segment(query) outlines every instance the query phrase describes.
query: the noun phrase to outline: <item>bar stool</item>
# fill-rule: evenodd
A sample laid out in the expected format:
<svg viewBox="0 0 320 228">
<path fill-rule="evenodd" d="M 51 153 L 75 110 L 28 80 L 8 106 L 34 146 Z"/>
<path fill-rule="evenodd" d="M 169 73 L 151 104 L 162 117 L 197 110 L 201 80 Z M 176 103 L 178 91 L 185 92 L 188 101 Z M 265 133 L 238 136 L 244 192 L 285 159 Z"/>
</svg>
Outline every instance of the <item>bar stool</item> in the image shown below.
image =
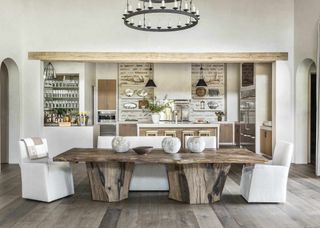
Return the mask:
<svg viewBox="0 0 320 228">
<path fill-rule="evenodd" d="M 199 133 L 200 138 L 202 136 L 211 136 L 211 132 L 208 130 L 200 130 Z"/>
<path fill-rule="evenodd" d="M 185 145 L 185 141 L 187 136 L 195 136 L 195 132 L 190 130 L 186 130 L 182 131 L 182 141 L 183 139 L 182 145 L 184 146 Z"/>
<path fill-rule="evenodd" d="M 164 133 L 165 137 L 166 136 L 176 137 L 177 133 L 176 135 L 176 131 L 170 130 L 166 130 Z"/>
<path fill-rule="evenodd" d="M 158 136 L 158 131 L 156 131 L 152 130 L 154 131 L 149 130 L 151 131 L 146 131 L 146 136 Z"/>
</svg>

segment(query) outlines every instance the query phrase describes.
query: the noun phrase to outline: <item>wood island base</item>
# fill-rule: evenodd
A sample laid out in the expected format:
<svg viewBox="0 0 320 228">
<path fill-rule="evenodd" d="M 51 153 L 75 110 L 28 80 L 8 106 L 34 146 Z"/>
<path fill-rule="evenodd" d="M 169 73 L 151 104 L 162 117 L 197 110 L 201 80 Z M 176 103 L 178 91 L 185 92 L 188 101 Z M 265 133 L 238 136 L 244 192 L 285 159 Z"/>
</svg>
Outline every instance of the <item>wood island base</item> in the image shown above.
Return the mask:
<svg viewBox="0 0 320 228">
<path fill-rule="evenodd" d="M 222 193 L 231 164 L 187 164 L 183 165 L 168 165 L 167 169 L 169 185 L 169 198 L 175 200 L 191 204 L 206 204 L 213 203 L 219 201 Z"/>
<path fill-rule="evenodd" d="M 130 183 L 134 168 L 134 163 L 114 162 L 86 162 L 87 172 L 90 184 L 92 196 L 92 200 L 110 202 L 117 202 L 128 198 Z"/>
</svg>

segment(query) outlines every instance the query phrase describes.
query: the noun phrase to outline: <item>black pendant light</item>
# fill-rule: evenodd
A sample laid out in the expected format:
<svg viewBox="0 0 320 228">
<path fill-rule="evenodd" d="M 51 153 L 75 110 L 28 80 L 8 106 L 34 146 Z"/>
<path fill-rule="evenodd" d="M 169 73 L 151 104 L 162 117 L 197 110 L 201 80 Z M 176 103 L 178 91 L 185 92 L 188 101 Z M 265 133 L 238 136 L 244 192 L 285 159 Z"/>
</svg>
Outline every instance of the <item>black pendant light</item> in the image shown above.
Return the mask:
<svg viewBox="0 0 320 228">
<path fill-rule="evenodd" d="M 145 87 L 153 88 L 157 87 L 155 83 L 152 78 L 153 78 L 152 75 L 153 69 L 152 71 L 151 63 L 150 66 L 149 71 L 150 75 L 149 79 L 146 84 Z"/>
<path fill-rule="evenodd" d="M 196 87 L 207 87 L 207 84 L 204 79 L 203 74 L 203 68 L 201 63 L 200 72 L 200 78 L 197 84 L 196 83 Z"/>
</svg>

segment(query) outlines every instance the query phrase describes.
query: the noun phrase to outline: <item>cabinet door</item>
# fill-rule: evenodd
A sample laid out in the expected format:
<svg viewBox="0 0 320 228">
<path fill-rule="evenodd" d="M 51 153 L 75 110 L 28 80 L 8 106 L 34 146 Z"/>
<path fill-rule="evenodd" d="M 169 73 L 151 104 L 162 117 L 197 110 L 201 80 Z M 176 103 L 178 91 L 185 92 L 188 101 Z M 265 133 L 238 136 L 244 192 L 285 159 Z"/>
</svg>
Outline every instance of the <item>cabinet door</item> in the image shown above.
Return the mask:
<svg viewBox="0 0 320 228">
<path fill-rule="evenodd" d="M 98 109 L 101 110 L 116 110 L 116 80 L 98 80 Z"/>
<path fill-rule="evenodd" d="M 260 132 L 260 151 L 262 154 L 266 154 L 266 131 L 261 129 Z"/>
<path fill-rule="evenodd" d="M 135 124 L 119 124 L 119 136 L 137 136 L 137 125 Z"/>
<path fill-rule="evenodd" d="M 265 146 L 266 154 L 270 156 L 271 158 L 272 156 L 272 131 L 266 131 L 266 142 Z"/>
<path fill-rule="evenodd" d="M 220 139 L 219 141 L 222 145 L 223 143 L 227 144 L 231 144 L 235 143 L 233 141 L 234 132 L 233 131 L 233 124 L 220 124 Z"/>
<path fill-rule="evenodd" d="M 272 131 L 262 130 L 260 130 L 260 152 L 271 157 L 272 157 Z"/>
</svg>

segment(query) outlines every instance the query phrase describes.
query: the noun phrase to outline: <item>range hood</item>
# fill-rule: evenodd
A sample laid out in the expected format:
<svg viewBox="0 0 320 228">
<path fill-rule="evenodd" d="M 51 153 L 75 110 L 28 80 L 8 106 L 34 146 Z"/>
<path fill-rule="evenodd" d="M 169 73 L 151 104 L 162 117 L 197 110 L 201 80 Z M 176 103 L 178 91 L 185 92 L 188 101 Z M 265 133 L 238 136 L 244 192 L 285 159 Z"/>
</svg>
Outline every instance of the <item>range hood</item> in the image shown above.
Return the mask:
<svg viewBox="0 0 320 228">
<path fill-rule="evenodd" d="M 168 99 L 181 100 L 190 100 L 192 91 L 191 80 L 191 64 L 154 64 L 154 80 L 157 86 L 154 91 L 157 98 L 162 99 L 167 95 Z"/>
</svg>

